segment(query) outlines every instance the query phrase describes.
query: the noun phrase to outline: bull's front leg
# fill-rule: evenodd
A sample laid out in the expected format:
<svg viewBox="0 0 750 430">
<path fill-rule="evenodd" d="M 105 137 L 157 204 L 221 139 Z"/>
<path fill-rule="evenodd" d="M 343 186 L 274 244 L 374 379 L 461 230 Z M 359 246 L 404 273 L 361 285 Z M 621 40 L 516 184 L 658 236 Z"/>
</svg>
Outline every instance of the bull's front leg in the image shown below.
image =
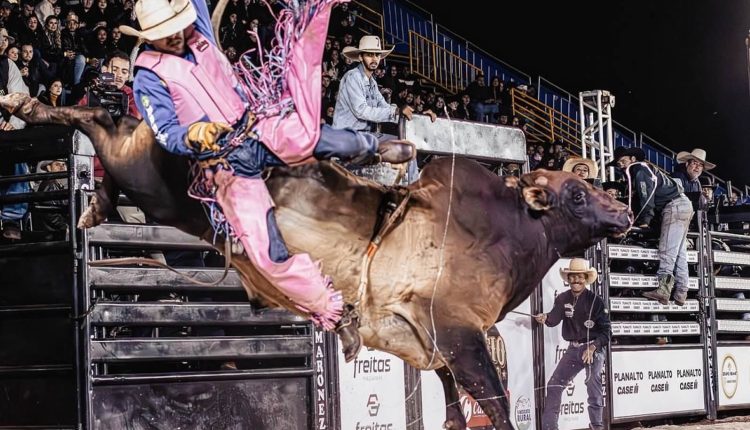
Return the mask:
<svg viewBox="0 0 750 430">
<path fill-rule="evenodd" d="M 88 206 L 79 218 L 77 226 L 80 230 L 94 227 L 102 223 L 116 206 L 119 195 L 119 189 L 110 175 L 105 172 L 101 186 L 96 190 L 95 194 L 90 201 Z"/>
<path fill-rule="evenodd" d="M 497 430 L 512 430 L 513 428 L 509 417 L 510 413 L 509 401 L 507 393 L 493 364 L 482 332 L 471 328 L 459 327 L 446 327 L 439 331 L 438 344 L 441 354 L 448 363 L 448 367 L 455 377 L 456 382 L 479 403 L 483 410 L 488 416 Z"/>
<path fill-rule="evenodd" d="M 445 397 L 446 409 L 446 419 L 443 428 L 447 430 L 467 430 L 467 424 L 462 410 L 461 409 L 459 395 L 454 377 L 450 370 L 446 367 L 434 370 L 440 379 L 443 387 Z"/>
</svg>

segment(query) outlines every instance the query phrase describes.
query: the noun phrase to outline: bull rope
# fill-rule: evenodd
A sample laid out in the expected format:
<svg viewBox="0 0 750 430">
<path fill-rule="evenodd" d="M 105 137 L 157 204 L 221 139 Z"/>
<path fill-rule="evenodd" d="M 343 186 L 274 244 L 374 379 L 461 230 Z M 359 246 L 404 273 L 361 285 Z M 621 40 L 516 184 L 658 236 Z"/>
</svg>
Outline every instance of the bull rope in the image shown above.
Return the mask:
<svg viewBox="0 0 750 430">
<path fill-rule="evenodd" d="M 447 209 L 445 226 L 439 250 L 438 271 L 436 276 L 430 301 L 430 315 L 432 332 L 432 336 L 427 328 L 422 325 L 428 337 L 434 346 L 430 360 L 427 366 L 428 368 L 434 361 L 439 348 L 437 341 L 437 334 L 434 316 L 434 299 L 436 294 L 438 282 L 442 275 L 444 266 L 444 250 L 447 237 L 449 223 L 452 210 L 453 190 L 456 157 L 455 150 L 455 134 L 453 125 L 451 123 L 451 169 L 449 185 L 449 200 Z M 410 394 L 404 398 L 406 402 L 416 393 L 417 389 L 421 384 L 421 372 L 418 380 Z M 453 379 L 456 392 L 458 392 L 459 385 L 452 370 L 450 372 Z M 444 110 L 446 117 L 450 120 L 450 114 L 444 105 Z M 423 418 L 422 417 L 407 424 L 407 428 Z M 451 407 L 459 402 L 453 402 L 449 404 L 446 404 L 446 408 Z"/>
</svg>

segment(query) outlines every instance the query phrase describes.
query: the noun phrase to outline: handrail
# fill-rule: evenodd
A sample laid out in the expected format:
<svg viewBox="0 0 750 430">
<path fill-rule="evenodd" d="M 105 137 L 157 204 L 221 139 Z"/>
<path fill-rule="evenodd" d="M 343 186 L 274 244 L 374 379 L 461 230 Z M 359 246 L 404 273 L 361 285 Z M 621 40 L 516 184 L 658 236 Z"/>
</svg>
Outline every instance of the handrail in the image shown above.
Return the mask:
<svg viewBox="0 0 750 430">
<path fill-rule="evenodd" d="M 532 79 L 530 75 L 500 59 L 474 44 L 464 37 L 456 33 L 442 25 L 436 23 L 435 26 L 436 30 L 436 34 L 441 31 L 463 43 L 467 50 L 470 49 L 481 54 L 483 56 L 499 64 L 513 72 L 520 77 L 525 77 L 525 84 L 531 84 Z"/>
<path fill-rule="evenodd" d="M 353 2 L 359 10 L 364 10 L 368 11 L 373 18 L 369 18 L 361 14 L 357 14 L 357 19 L 360 19 L 366 22 L 372 26 L 380 30 L 379 35 L 381 41 L 385 39 L 385 32 L 384 17 L 382 13 L 375 10 L 365 4 L 360 0 L 354 0 Z"/>
<path fill-rule="evenodd" d="M 472 64 L 438 45 L 431 40 L 410 29 L 409 34 L 409 61 L 411 72 L 420 77 L 432 80 L 434 84 L 446 91 L 455 93 L 463 89 L 469 77 L 474 75 L 480 69 Z"/>
</svg>

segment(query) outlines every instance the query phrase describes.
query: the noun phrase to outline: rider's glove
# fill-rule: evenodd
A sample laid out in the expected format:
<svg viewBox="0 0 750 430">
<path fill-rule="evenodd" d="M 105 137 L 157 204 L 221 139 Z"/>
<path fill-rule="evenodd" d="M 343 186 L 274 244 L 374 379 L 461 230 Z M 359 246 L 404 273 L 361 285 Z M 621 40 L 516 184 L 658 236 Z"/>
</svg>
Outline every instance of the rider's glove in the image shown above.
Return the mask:
<svg viewBox="0 0 750 430">
<path fill-rule="evenodd" d="M 215 122 L 198 122 L 189 126 L 186 138 L 186 146 L 190 149 L 199 154 L 207 151 L 214 152 L 219 152 L 221 148 L 216 141 L 225 133 L 232 131 L 232 127 L 225 123 Z"/>
</svg>

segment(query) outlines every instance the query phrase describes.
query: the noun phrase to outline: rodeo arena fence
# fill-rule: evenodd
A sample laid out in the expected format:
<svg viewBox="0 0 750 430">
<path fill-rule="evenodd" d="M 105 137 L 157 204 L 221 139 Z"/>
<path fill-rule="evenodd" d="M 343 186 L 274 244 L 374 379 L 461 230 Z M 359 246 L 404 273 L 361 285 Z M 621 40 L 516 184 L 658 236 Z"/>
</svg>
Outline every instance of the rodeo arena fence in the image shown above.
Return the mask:
<svg viewBox="0 0 750 430">
<path fill-rule="evenodd" d="M 29 214 L 22 221 L 24 241 L 0 245 L 0 428 L 151 429 L 258 429 L 433 430 L 442 428 L 445 417 L 444 391 L 435 373 L 415 370 L 394 356 L 365 348 L 352 363 L 345 363 L 334 336 L 285 311 L 265 308 L 248 298 L 235 271 L 213 286 L 199 286 L 168 270 L 136 266 L 96 267 L 89 263 L 121 256 L 161 254 L 168 261 L 199 254 L 203 259 L 183 258 L 176 271 L 207 283 L 222 279 L 224 263 L 204 264 L 208 255 L 218 256 L 211 245 L 173 229 L 139 220 L 134 223 L 109 221 L 90 230 L 77 230 L 76 221 L 94 188 L 92 150 L 84 135 L 69 128 L 43 127 L 4 133 L 0 148 L 0 160 L 27 163 L 60 158 L 67 160 L 68 172 L 19 174 L 0 177 L 0 185 L 50 179 L 67 179 L 66 190 L 0 195 L 0 204 L 29 203 Z M 750 409 L 750 303 L 742 293 L 750 288 L 750 236 L 744 235 L 750 213 L 698 211 L 689 237 L 690 293 L 685 306 L 663 305 L 639 297 L 642 290 L 656 288 L 657 236 L 640 231 L 619 242 L 602 241 L 585 253 L 600 277 L 591 288 L 609 304 L 613 335 L 605 363 L 606 419 L 612 424 L 677 416 L 716 417 L 719 410 Z M 534 322 L 530 315 L 550 310 L 556 294 L 566 290 L 558 273 L 569 261 L 562 258 L 550 271 L 534 294 L 487 333 L 487 345 L 509 394 L 513 427 L 522 430 L 539 429 L 546 383 L 567 345 L 558 328 L 547 328 Z M 440 119 L 435 123 L 418 116 L 401 125 L 400 135 L 418 144 L 421 163 L 432 157 L 456 155 L 472 157 L 499 174 L 504 163 L 526 163 L 525 140 L 521 130 L 501 126 Z M 560 429 L 589 428 L 584 371 L 564 391 L 560 419 Z M 35 217 L 57 211 L 68 219 L 68 230 L 52 236 L 34 230 Z M 462 407 L 471 429 L 493 428 L 477 403 L 462 392 Z M 388 182 L 387 168 L 370 169 L 368 176 Z"/>
</svg>

